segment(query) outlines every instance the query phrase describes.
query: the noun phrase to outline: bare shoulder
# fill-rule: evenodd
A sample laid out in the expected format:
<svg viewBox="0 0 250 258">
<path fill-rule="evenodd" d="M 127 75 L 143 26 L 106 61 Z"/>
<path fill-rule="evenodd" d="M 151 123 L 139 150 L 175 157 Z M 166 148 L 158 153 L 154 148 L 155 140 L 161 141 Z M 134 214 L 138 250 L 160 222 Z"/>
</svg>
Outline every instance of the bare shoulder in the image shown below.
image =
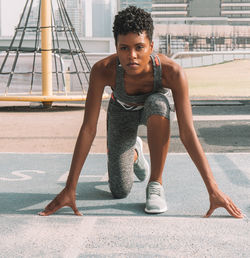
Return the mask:
<svg viewBox="0 0 250 258">
<path fill-rule="evenodd" d="M 100 60 L 94 64 L 91 70 L 91 77 L 93 77 L 98 80 L 102 81 L 106 85 L 112 86 L 115 81 L 116 63 L 117 57 L 116 53 L 105 58 Z"/>
<path fill-rule="evenodd" d="M 180 65 L 175 62 L 170 58 L 162 54 L 158 54 L 159 57 L 161 62 L 162 68 L 162 82 L 164 87 L 172 88 L 173 84 L 175 84 L 175 82 L 186 78 L 185 73 L 183 69 Z"/>
</svg>

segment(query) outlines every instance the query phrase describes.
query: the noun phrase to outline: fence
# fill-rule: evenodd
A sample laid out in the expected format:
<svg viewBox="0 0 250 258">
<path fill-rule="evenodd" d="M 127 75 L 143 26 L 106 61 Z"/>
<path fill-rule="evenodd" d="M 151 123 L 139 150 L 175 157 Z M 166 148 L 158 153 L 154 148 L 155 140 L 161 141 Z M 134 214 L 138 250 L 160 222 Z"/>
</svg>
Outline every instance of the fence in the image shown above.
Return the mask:
<svg viewBox="0 0 250 258">
<path fill-rule="evenodd" d="M 242 36 L 222 37 L 210 36 L 212 37 L 188 36 L 180 36 L 167 35 L 159 37 L 159 52 L 171 56 L 178 52 L 184 52 L 190 51 L 188 52 L 207 51 L 223 51 L 244 50 L 250 50 L 250 37 Z"/>
</svg>

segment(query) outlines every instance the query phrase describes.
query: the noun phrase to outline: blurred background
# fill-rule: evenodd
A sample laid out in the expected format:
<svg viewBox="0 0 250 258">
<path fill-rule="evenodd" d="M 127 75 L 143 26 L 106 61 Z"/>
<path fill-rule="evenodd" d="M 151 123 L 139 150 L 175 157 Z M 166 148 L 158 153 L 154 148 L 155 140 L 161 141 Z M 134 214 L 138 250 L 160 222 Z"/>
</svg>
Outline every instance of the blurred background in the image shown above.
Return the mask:
<svg viewBox="0 0 250 258">
<path fill-rule="evenodd" d="M 91 65 L 103 57 L 115 52 L 115 47 L 112 32 L 112 27 L 114 16 L 118 11 L 134 4 L 150 12 L 154 21 L 154 40 L 155 52 L 162 53 L 172 58 L 178 63 L 185 68 L 190 83 L 190 97 L 195 98 L 235 98 L 239 99 L 250 98 L 250 80 L 249 76 L 250 64 L 250 0 L 114 0 L 52 0 L 53 12 L 53 28 L 64 28 L 60 12 L 60 1 L 63 3 L 88 60 Z M 40 0 L 0 0 L 0 58 L 0 66 L 3 61 L 7 48 L 11 42 L 16 31 L 18 33 L 14 41 L 17 47 L 22 39 L 22 48 L 30 48 L 34 45 L 39 14 L 39 6 Z M 76 84 L 76 74 L 72 63 L 69 59 L 69 55 L 64 54 L 63 59 L 63 71 L 72 71 L 66 79 L 71 90 L 80 91 Z M 25 84 L 29 83 L 31 74 L 14 75 L 10 89 L 14 92 L 24 92 Z M 30 71 L 32 63 L 32 55 L 20 55 L 15 71 L 25 70 Z M 63 30 L 58 30 L 57 34 L 61 48 L 68 48 L 67 33 Z M 41 75 L 35 75 L 33 91 L 38 91 L 41 83 Z M 2 76 L 0 86 L 0 94 L 4 93 L 7 77 Z M 6 64 L 5 71 L 10 73 L 11 66 L 14 57 L 10 57 Z M 40 70 L 40 61 L 38 56 L 36 69 Z M 28 7 L 24 11 L 25 3 Z M 22 22 L 18 24 L 22 16 Z M 25 32 L 22 38 L 23 29 Z M 70 48 L 74 48 L 73 44 Z"/>
</svg>

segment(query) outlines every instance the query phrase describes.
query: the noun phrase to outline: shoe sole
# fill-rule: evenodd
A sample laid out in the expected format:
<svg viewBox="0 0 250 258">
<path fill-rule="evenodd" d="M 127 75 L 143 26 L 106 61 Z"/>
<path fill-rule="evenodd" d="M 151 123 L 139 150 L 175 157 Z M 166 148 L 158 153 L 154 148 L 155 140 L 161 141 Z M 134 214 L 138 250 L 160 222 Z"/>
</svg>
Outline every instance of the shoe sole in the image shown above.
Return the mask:
<svg viewBox="0 0 250 258">
<path fill-rule="evenodd" d="M 150 210 L 149 211 L 146 207 L 145 209 L 145 212 L 149 214 L 157 214 L 166 212 L 168 209 L 166 208 L 159 210 L 154 209 Z"/>
</svg>

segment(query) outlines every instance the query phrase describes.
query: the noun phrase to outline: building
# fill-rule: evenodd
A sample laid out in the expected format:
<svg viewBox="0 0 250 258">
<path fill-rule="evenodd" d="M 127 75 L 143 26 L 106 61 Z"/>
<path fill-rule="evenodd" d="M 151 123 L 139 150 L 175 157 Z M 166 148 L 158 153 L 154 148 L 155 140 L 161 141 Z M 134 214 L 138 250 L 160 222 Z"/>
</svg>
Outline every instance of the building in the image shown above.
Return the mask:
<svg viewBox="0 0 250 258">
<path fill-rule="evenodd" d="M 227 17 L 228 21 L 229 24 L 236 25 L 244 25 L 249 26 L 250 24 L 250 0 L 221 0 L 221 6 L 220 12 L 222 17 Z"/>
<path fill-rule="evenodd" d="M 153 4 L 152 5 L 152 16 L 155 22 L 155 23 L 162 24 L 205 24 L 216 25 L 227 24 L 227 17 L 222 17 L 220 12 L 221 4 L 221 0 L 165 0 L 167 1 L 161 0 L 152 0 Z"/>
<path fill-rule="evenodd" d="M 83 36 L 84 31 L 83 24 L 83 11 L 82 0 L 64 0 L 64 4 L 71 21 L 76 33 L 79 37 Z"/>
<path fill-rule="evenodd" d="M 143 0 L 136 1 L 134 0 L 118 0 L 118 9 L 123 9 L 130 5 L 135 5 L 144 9 L 151 12 L 153 19 L 155 24 L 191 24 L 214 25 L 243 25 L 250 26 L 250 0 L 147 0 L 149 1 Z"/>
<path fill-rule="evenodd" d="M 155 25 L 155 37 L 159 39 L 159 47 L 160 51 L 170 54 L 177 51 L 214 51 L 221 50 L 244 49 L 250 49 L 250 0 L 152 0 L 152 15 Z"/>
<path fill-rule="evenodd" d="M 39 12 L 39 6 L 37 2 L 36 2 L 34 3 L 33 3 L 31 11 L 29 15 L 29 17 L 25 32 L 25 38 L 26 36 L 29 37 L 34 38 L 36 37 L 37 29 L 39 26 L 38 22 Z M 23 19 L 22 22 L 22 24 L 20 24 L 20 27 L 24 27 L 25 23 L 25 19 Z M 22 35 L 20 34 L 19 34 L 20 36 Z"/>
<path fill-rule="evenodd" d="M 114 16 L 117 11 L 117 2 L 113 0 L 82 0 L 82 4 L 84 12 L 83 15 L 83 33 L 85 37 L 112 37 L 112 27 Z"/>
<path fill-rule="evenodd" d="M 112 28 L 114 16 L 117 10 L 117 6 L 115 1 L 113 0 L 92 0 L 92 31 L 93 29 L 92 36 L 95 37 L 112 37 Z M 88 1 L 90 0 L 86 0 L 84 1 Z"/>
<path fill-rule="evenodd" d="M 2 36 L 2 28 L 1 30 L 2 24 L 2 15 L 1 10 L 2 12 L 1 4 L 1 0 L 0 1 L 0 36 Z"/>
<path fill-rule="evenodd" d="M 143 9 L 149 12 L 152 12 L 152 0 L 117 0 L 118 11 L 119 10 L 120 10 L 124 9 L 129 6 L 132 5 L 134 5 Z"/>
<path fill-rule="evenodd" d="M 152 0 L 152 16 L 154 20 L 155 23 L 162 23 L 166 24 L 173 23 L 181 23 L 185 22 L 185 21 L 188 16 L 188 14 L 189 0 L 166 0 L 168 1 L 160 0 Z"/>
</svg>

